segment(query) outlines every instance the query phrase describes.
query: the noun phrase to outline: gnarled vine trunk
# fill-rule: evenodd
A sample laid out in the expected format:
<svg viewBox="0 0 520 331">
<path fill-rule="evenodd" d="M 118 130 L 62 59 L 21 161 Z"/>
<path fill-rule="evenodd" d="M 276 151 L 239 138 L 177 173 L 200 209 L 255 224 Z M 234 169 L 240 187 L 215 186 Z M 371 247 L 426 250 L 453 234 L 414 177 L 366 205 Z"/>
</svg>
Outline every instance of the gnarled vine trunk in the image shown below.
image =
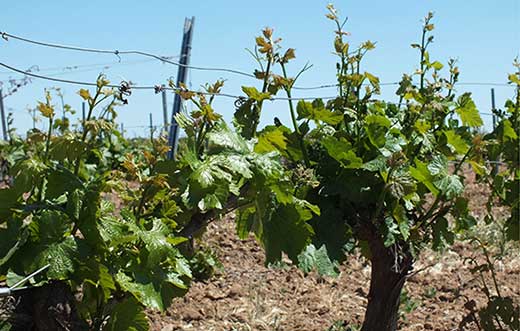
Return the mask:
<svg viewBox="0 0 520 331">
<path fill-rule="evenodd" d="M 397 328 L 397 324 L 399 316 L 398 312 L 400 303 L 400 297 L 401 291 L 405 283 L 407 274 L 412 268 L 412 256 L 407 247 L 401 247 L 397 250 L 395 246 L 385 247 L 381 236 L 373 232 L 368 241 L 371 253 L 371 278 L 367 309 L 366 310 L 362 331 L 395 331 Z"/>
</svg>

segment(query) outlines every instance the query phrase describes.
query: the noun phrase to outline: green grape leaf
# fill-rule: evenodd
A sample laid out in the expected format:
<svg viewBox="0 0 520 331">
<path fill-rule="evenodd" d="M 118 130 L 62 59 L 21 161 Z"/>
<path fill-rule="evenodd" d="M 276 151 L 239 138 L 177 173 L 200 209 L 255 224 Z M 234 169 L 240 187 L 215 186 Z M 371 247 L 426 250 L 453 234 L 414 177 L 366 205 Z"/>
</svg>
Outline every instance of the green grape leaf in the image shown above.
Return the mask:
<svg viewBox="0 0 520 331">
<path fill-rule="evenodd" d="M 415 163 L 416 167 L 410 167 L 410 173 L 412 177 L 418 181 L 426 186 L 432 194 L 433 193 L 436 197 L 439 193 L 439 191 L 434 184 L 434 178 L 430 172 L 427 165 L 416 158 Z"/>
<path fill-rule="evenodd" d="M 50 154 L 51 158 L 58 161 L 62 161 L 67 160 L 70 162 L 74 161 L 84 153 L 85 153 L 88 147 L 86 143 L 82 141 L 74 135 L 70 133 L 60 136 L 56 137 L 53 141 L 50 150 Z"/>
<path fill-rule="evenodd" d="M 6 227 L 0 227 L 0 267 L 7 263 L 12 256 L 17 252 L 20 247 L 24 245 L 26 241 L 28 236 L 28 232 L 22 230 L 22 221 L 14 219 L 7 222 Z"/>
<path fill-rule="evenodd" d="M 13 167 L 12 172 L 14 179 L 14 183 L 13 190 L 20 196 L 24 193 L 29 192 L 35 187 L 39 187 L 44 176 L 43 175 L 47 168 L 47 166 L 40 160 L 36 158 L 31 158 L 19 162 Z"/>
<path fill-rule="evenodd" d="M 442 69 L 444 67 L 443 64 L 438 61 L 434 61 L 431 65 L 434 69 L 438 71 Z"/>
<path fill-rule="evenodd" d="M 365 118 L 365 129 L 368 135 L 370 141 L 375 147 L 380 148 L 385 146 L 386 140 L 386 135 L 391 124 L 390 120 L 386 117 L 381 115 L 370 115 Z"/>
<path fill-rule="evenodd" d="M 18 194 L 14 188 L 5 188 L 0 190 L 0 224 L 1 224 L 8 220 L 13 211 L 18 205 Z"/>
<path fill-rule="evenodd" d="M 271 152 L 269 153 L 248 155 L 250 156 L 248 158 L 251 163 L 253 172 L 266 178 L 279 178 L 283 175 L 283 171 L 284 171 L 280 162 L 279 154 L 275 152 Z"/>
<path fill-rule="evenodd" d="M 167 236 L 170 231 L 166 225 L 159 219 L 153 219 L 151 230 L 142 230 L 136 226 L 133 228 L 134 232 L 144 244 L 144 248 L 147 252 L 146 263 L 150 268 L 157 265 L 164 261 L 166 257 L 170 256 L 178 251 L 167 241 Z"/>
<path fill-rule="evenodd" d="M 388 158 L 392 156 L 394 154 L 403 150 L 403 146 L 406 146 L 407 142 L 405 138 L 404 137 L 400 135 L 396 136 L 392 135 L 386 135 L 386 140 L 384 144 L 384 147 L 380 148 L 379 149 L 379 150 L 384 157 Z"/>
<path fill-rule="evenodd" d="M 45 245 L 60 241 L 69 235 L 71 230 L 71 224 L 66 215 L 61 212 L 52 210 L 43 210 L 40 215 L 35 217 L 36 219 L 28 225 L 31 235 L 31 240 Z"/>
<path fill-rule="evenodd" d="M 28 274 L 50 263 L 50 266 L 46 272 L 46 276 L 50 279 L 63 280 L 68 279 L 70 275 L 74 272 L 74 261 L 78 254 L 78 247 L 76 241 L 72 236 L 68 236 L 60 241 L 56 241 L 43 245 L 32 247 L 24 253 L 24 259 L 30 259 L 31 263 L 25 268 L 25 273 Z M 36 256 L 33 252 L 37 252 Z"/>
<path fill-rule="evenodd" d="M 264 101 L 265 100 L 270 99 L 270 94 L 268 93 L 262 93 L 259 91 L 254 87 L 247 87 L 243 86 L 242 89 L 242 90 L 249 98 L 254 100 L 258 102 Z"/>
<path fill-rule="evenodd" d="M 83 202 L 77 225 L 82 234 L 91 247 L 100 250 L 104 248 L 103 240 L 100 233 L 99 227 L 100 205 L 102 200 L 101 197 L 100 187 L 98 185 L 94 184 L 84 193 Z"/>
<path fill-rule="evenodd" d="M 236 229 L 237 235 L 240 239 L 244 240 L 248 238 L 250 231 L 256 228 L 258 235 L 257 236 L 261 237 L 261 231 L 258 230 L 261 225 L 259 221 L 259 215 L 263 212 L 257 209 L 260 209 L 258 208 L 251 207 L 249 208 L 242 209 L 238 211 L 236 221 Z"/>
<path fill-rule="evenodd" d="M 463 125 L 471 127 L 479 127 L 483 125 L 483 122 L 477 109 L 475 104 L 471 98 L 471 93 L 465 93 L 459 97 L 457 101 L 457 106 L 455 110 L 458 115 L 459 115 Z"/>
<path fill-rule="evenodd" d="M 322 122 L 333 126 L 339 124 L 343 119 L 343 114 L 339 112 L 336 112 L 326 109 L 324 104 L 321 99 L 317 99 L 312 102 L 313 103 L 300 100 L 297 105 L 297 109 L 298 119 L 305 119 L 312 120 L 317 123 Z"/>
<path fill-rule="evenodd" d="M 145 274 L 139 276 L 139 280 L 135 280 L 133 279 L 125 273 L 121 271 L 115 275 L 115 279 L 121 288 L 129 292 L 142 304 L 147 307 L 160 310 L 162 311 L 166 308 L 162 298 L 161 293 L 160 286 L 158 287 Z"/>
<path fill-rule="evenodd" d="M 460 180 L 459 176 L 455 175 L 448 175 L 442 177 L 434 182 L 435 185 L 449 200 L 458 196 L 463 192 L 464 188 Z"/>
<path fill-rule="evenodd" d="M 212 209 L 222 209 L 223 205 L 219 198 L 216 194 L 208 194 L 197 204 L 198 207 L 202 212 L 206 212 Z"/>
<path fill-rule="evenodd" d="M 82 260 L 72 276 L 72 279 L 76 280 L 79 284 L 83 283 L 88 282 L 97 287 L 100 288 L 103 293 L 103 302 L 107 302 L 110 298 L 112 291 L 116 290 L 115 282 L 107 266 L 101 263 L 94 258 L 87 260 Z"/>
<path fill-rule="evenodd" d="M 310 242 L 313 231 L 309 224 L 306 222 L 311 216 L 293 205 L 279 206 L 273 213 L 272 218 L 268 220 L 264 223 L 264 234 L 262 240 L 265 248 L 266 256 L 266 263 L 271 263 L 280 260 L 282 252 L 286 253 L 291 260 L 296 263 L 298 256 Z"/>
<path fill-rule="evenodd" d="M 499 132 L 501 131 L 503 139 L 504 140 L 508 140 L 513 141 L 519 138 L 517 134 L 512 126 L 511 122 L 508 120 L 504 120 L 504 122 L 503 120 L 498 128 Z"/>
<path fill-rule="evenodd" d="M 412 193 L 416 190 L 416 185 L 410 173 L 401 169 L 394 172 L 389 181 L 387 185 L 391 194 L 398 199 L 400 199 Z"/>
<path fill-rule="evenodd" d="M 337 263 L 332 262 L 328 254 L 327 249 L 325 245 L 322 245 L 318 250 L 313 244 L 309 244 L 305 249 L 298 257 L 298 267 L 306 273 L 308 273 L 313 270 L 315 270 L 321 275 L 336 277 L 339 275 L 338 267 Z"/>
<path fill-rule="evenodd" d="M 116 248 L 120 245 L 127 243 L 132 243 L 136 241 L 138 237 L 132 230 L 131 232 L 129 225 L 124 222 L 123 221 L 112 216 L 106 216 L 100 217 L 100 221 L 98 224 L 98 229 L 101 237 L 103 241 L 107 243 L 108 246 Z"/>
<path fill-rule="evenodd" d="M 365 169 L 372 172 L 387 172 L 387 167 L 388 169 L 387 162 L 387 158 L 382 155 L 379 155 L 379 156 L 372 160 L 363 164 L 363 169 Z"/>
<path fill-rule="evenodd" d="M 124 330 L 131 331 L 148 331 L 149 329 L 148 319 L 143 309 L 134 298 L 128 298 L 123 301 L 118 302 L 113 308 L 106 323 L 103 327 L 103 331 L 120 331 Z"/>
<path fill-rule="evenodd" d="M 430 162 L 427 167 L 430 173 L 434 176 L 446 176 L 448 173 L 448 162 L 447 158 L 443 155 L 437 154 L 439 155 L 434 155 L 434 156 Z"/>
<path fill-rule="evenodd" d="M 394 209 L 392 213 L 392 214 L 394 218 L 397 222 L 400 234 L 401 234 L 404 240 L 408 240 L 408 239 L 410 235 L 410 222 L 407 216 L 406 217 L 406 212 L 405 208 L 401 205 L 397 205 Z"/>
<path fill-rule="evenodd" d="M 440 218 L 433 224 L 432 229 L 433 239 L 432 243 L 433 245 L 433 249 L 438 250 L 443 248 L 447 245 L 453 244 L 455 238 L 453 233 L 449 230 L 449 226 L 448 221 L 444 218 Z"/>
<path fill-rule="evenodd" d="M 383 228 L 383 232 L 384 244 L 385 247 L 389 247 L 395 243 L 397 239 L 397 236 L 401 233 L 399 225 L 391 218 L 393 217 L 386 217 L 385 220 Z"/>
<path fill-rule="evenodd" d="M 252 177 L 253 174 L 251 170 L 251 165 L 246 156 L 237 154 L 228 154 L 222 153 L 218 155 L 219 163 L 222 167 L 226 168 L 229 172 L 237 174 L 244 178 L 248 179 Z"/>
<path fill-rule="evenodd" d="M 355 151 L 350 143 L 346 139 L 342 138 L 338 139 L 332 136 L 328 136 L 322 139 L 321 143 L 326 149 L 329 155 L 334 159 L 340 163 L 343 167 L 348 168 L 359 168 L 363 166 L 363 160 L 356 155 Z"/>
<path fill-rule="evenodd" d="M 215 124 L 210 132 L 208 132 L 207 137 L 210 147 L 210 153 L 216 149 L 219 151 L 223 149 L 230 150 L 242 153 L 248 153 L 252 148 L 248 142 L 242 137 L 228 127 L 225 122 L 220 121 Z"/>
<path fill-rule="evenodd" d="M 47 184 L 46 197 L 49 199 L 54 199 L 64 194 L 72 192 L 77 189 L 81 189 L 83 185 L 80 179 L 67 169 L 65 168 L 59 168 L 55 170 L 51 170 L 47 176 Z"/>
<path fill-rule="evenodd" d="M 222 163 L 220 165 L 221 158 L 217 156 L 211 156 L 206 160 L 197 164 L 193 172 L 190 176 L 190 180 L 198 182 L 202 188 L 207 188 L 213 185 L 218 181 L 222 180 L 228 182 L 232 182 L 232 175 L 221 168 Z"/>
<path fill-rule="evenodd" d="M 258 141 L 255 147 L 255 152 L 260 153 L 264 153 L 274 151 L 279 151 L 283 152 L 287 149 L 288 139 L 285 134 L 288 130 L 286 128 L 274 126 L 266 126 L 258 135 Z"/>
<path fill-rule="evenodd" d="M 83 199 L 83 193 L 81 190 L 77 189 L 68 194 L 67 204 L 66 205 L 65 212 L 73 219 L 79 219 L 82 207 Z"/>
<path fill-rule="evenodd" d="M 462 154 L 466 154 L 469 148 L 468 144 L 463 140 L 461 136 L 457 134 L 454 130 L 448 130 L 443 132 L 447 140 L 448 147 L 450 148 L 453 153 Z"/>
<path fill-rule="evenodd" d="M 519 306 L 515 304 L 513 298 L 509 297 L 491 297 L 486 306 L 479 310 L 478 314 L 482 325 L 483 330 L 504 330 L 503 326 L 499 329 L 496 325 L 496 320 L 499 320 L 508 327 L 509 330 L 517 330 L 520 324 Z"/>
</svg>

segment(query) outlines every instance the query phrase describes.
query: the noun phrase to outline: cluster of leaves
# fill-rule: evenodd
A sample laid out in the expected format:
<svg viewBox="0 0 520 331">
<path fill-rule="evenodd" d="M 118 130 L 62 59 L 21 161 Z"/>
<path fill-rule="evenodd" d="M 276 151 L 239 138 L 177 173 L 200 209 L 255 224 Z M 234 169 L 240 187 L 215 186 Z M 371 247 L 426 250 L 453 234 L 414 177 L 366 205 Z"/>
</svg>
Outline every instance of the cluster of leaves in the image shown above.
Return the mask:
<svg viewBox="0 0 520 331">
<path fill-rule="evenodd" d="M 493 132 L 485 136 L 485 147 L 482 151 L 486 159 L 497 162 L 490 167 L 480 168 L 478 173 L 480 181 L 488 185 L 491 193 L 487 203 L 487 214 L 484 219 L 485 225 L 479 232 L 469 233 L 468 238 L 480 254 L 466 258 L 472 267 L 471 271 L 479 277 L 482 290 L 488 300 L 487 305 L 478 308 L 474 300 L 468 299 L 465 307 L 468 313 L 460 324 L 461 328 L 474 323 L 481 330 L 517 330 L 520 326 L 520 307 L 515 303 L 513 298 L 503 294 L 496 273 L 496 263 L 507 256 L 509 248 L 518 244 L 520 232 L 520 96 L 520 64 L 516 59 L 513 66 L 518 70 L 513 74 L 509 75 L 509 83 L 516 87 L 516 94 L 514 100 L 507 100 L 505 104 L 505 111 L 494 110 L 494 114 L 498 117 L 497 125 Z M 509 215 L 506 220 L 496 218 L 494 209 L 499 206 L 508 210 Z M 487 230 L 493 236 L 485 236 L 483 229 Z"/>
<path fill-rule="evenodd" d="M 467 209 L 467 202 L 462 196 L 464 177 L 459 171 L 463 162 L 470 161 L 477 166 L 474 128 L 483 124 L 469 93 L 455 98 L 453 91 L 459 73 L 454 61 L 449 61 L 449 78 L 439 76 L 443 66 L 437 61 L 431 62 L 427 48 L 434 38 L 428 34 L 433 28 L 431 13 L 426 17 L 421 44 L 411 45 L 420 51 L 420 68 L 412 75 L 404 75 L 397 93 L 401 102 L 394 104 L 372 99 L 380 90 L 378 77 L 361 70 L 362 58 L 375 47 L 374 43 L 366 42 L 354 50 L 343 38 L 347 35 L 332 6 L 328 17 L 337 24 L 334 47 L 339 59 L 337 66 L 339 94 L 337 98 L 326 103 L 319 99 L 312 102 L 300 101 L 295 108 L 289 100 L 289 109 L 293 124 L 292 128 L 279 124 L 266 127 L 257 134 L 256 150 L 260 152 L 280 152 L 293 175 L 292 185 L 297 198 L 319 206 L 320 211 L 301 218 L 302 230 L 291 231 L 297 252 L 291 252 L 290 257 L 296 257 L 300 252 L 304 266 L 310 261 L 321 261 L 320 254 L 339 261 L 356 246 L 366 249 L 367 229 L 381 235 L 386 247 L 407 247 L 412 250 L 421 247 L 425 243 L 432 243 L 434 248 L 441 248 L 453 241 L 454 233 L 470 227 L 474 222 Z M 249 98 L 237 109 L 237 118 L 244 116 L 244 104 L 258 104 L 270 94 L 281 89 L 290 97 L 295 78 L 287 78 L 285 66 L 295 52 L 289 48 L 290 58 L 281 55 L 278 43 L 259 37 L 257 43 L 265 57 L 257 59 L 267 61 L 267 69 L 278 63 L 283 74 L 281 78 L 264 70 L 260 76 L 268 87 L 260 92 L 251 88 L 243 88 Z M 243 135 L 247 138 L 252 129 L 239 122 Z M 454 226 L 449 224 L 447 217 L 451 213 L 455 218 Z M 323 264 L 319 263 L 321 270 L 334 270 L 332 265 L 324 269 Z M 254 107 L 247 110 L 252 117 L 256 112 Z M 239 222 L 249 215 L 242 213 Z M 414 84 L 415 75 L 419 85 Z M 312 241 L 313 247 L 307 246 Z"/>
<path fill-rule="evenodd" d="M 295 197 L 289 175 L 282 167 L 279 154 L 275 151 L 268 152 L 258 151 L 255 146 L 255 140 L 248 140 L 229 128 L 214 112 L 211 106 L 212 99 L 207 101 L 203 94 L 192 93 L 184 96 L 196 104 L 198 108 L 190 117 L 180 113 L 176 118 L 187 134 L 185 150 L 181 150 L 180 160 L 176 163 L 179 171 L 175 176 L 183 203 L 193 212 L 184 216 L 179 214 L 178 221 L 189 219 L 193 220 L 196 214 L 204 214 L 206 219 L 216 217 L 211 214 L 219 211 L 226 212 L 236 209 L 241 210 L 237 226 L 238 235 L 244 239 L 252 229 L 266 249 L 267 263 L 279 260 L 283 252 L 295 259 L 300 250 L 306 246 L 306 242 L 296 242 L 294 233 L 311 231 L 304 219 L 310 219 L 313 213 L 319 213 L 316 207 Z M 218 82 L 207 90 L 216 92 L 223 84 Z"/>
<path fill-rule="evenodd" d="M 497 126 L 492 133 L 484 137 L 487 146 L 483 152 L 487 160 L 500 163 L 501 166 L 494 166 L 493 172 L 483 173 L 479 173 L 483 178 L 482 180 L 488 183 L 492 193 L 487 205 L 488 211 L 486 222 L 489 223 L 497 221 L 493 215 L 492 208 L 496 203 L 509 208 L 510 215 L 506 222 L 507 235 L 508 239 L 517 241 L 520 240 L 520 62 L 515 59 L 514 64 L 516 72 L 509 75 L 510 84 L 516 87 L 515 95 L 514 99 L 505 101 L 505 110 L 494 110 L 494 114 L 498 119 Z"/>
<path fill-rule="evenodd" d="M 94 329 L 144 329 L 147 324 L 145 316 L 137 302 L 156 308 L 166 307 L 176 291 L 186 289 L 191 275 L 188 262 L 175 247 L 176 242 L 160 219 L 140 219 L 129 210 L 121 210 L 117 217 L 112 204 L 104 198 L 117 186 L 113 172 L 119 163 L 117 149 L 120 135 L 114 128 L 114 108 L 120 101 L 120 93 L 105 87 L 110 83 L 103 77 L 99 77 L 95 95 L 91 96 L 88 90 L 80 90 L 79 94 L 88 104 L 88 114 L 79 131 L 70 131 L 65 119 L 57 119 L 51 96 L 47 91 L 45 101 L 38 104 L 40 115 L 48 120 L 48 133 L 35 130 L 28 133 L 26 141 L 16 140 L 10 146 L 10 186 L 0 190 L 0 243 L 0 273 L 9 287 L 23 276 L 48 264 L 48 268 L 32 285 L 42 285 L 50 281 L 66 281 L 81 297 L 76 308 L 88 327 Z M 96 115 L 96 108 L 102 107 Z"/>
<path fill-rule="evenodd" d="M 65 120 L 57 118 L 50 92 L 37 107 L 41 115 L 48 120 L 48 131 L 44 133 L 37 130 L 29 132 L 26 141 L 19 138 L 1 146 L 0 151 L 10 165 L 8 186 L 0 190 L 0 275 L 9 287 L 22 277 L 48 264 L 48 269 L 31 282 L 36 287 L 51 281 L 65 281 L 79 298 L 76 305 L 85 328 L 99 330 L 146 330 L 147 322 L 142 307 L 166 310 L 173 298 L 186 292 L 193 277 L 209 277 L 220 265 L 210 251 L 193 251 L 193 238 L 202 232 L 207 224 L 233 209 L 242 208 L 251 214 L 242 227 L 254 226 L 255 207 L 249 196 L 264 195 L 263 211 L 266 215 L 272 188 L 289 213 L 309 214 L 316 209 L 292 197 L 292 190 L 277 153 L 259 153 L 254 150 L 254 143 L 243 138 L 226 125 L 212 107 L 213 98 L 207 100 L 203 94 L 180 90 L 178 94 L 196 104 L 197 109 L 190 114 L 180 113 L 176 119 L 187 135 L 176 160 L 167 160 L 168 147 L 162 137 L 138 148 L 125 141 L 115 127 L 115 106 L 121 104 L 123 95 L 118 91 L 105 87 L 110 83 L 101 75 L 94 93 L 82 88 L 78 94 L 88 103 L 88 112 L 79 130 L 71 131 Z M 280 256 L 281 248 L 270 242 L 270 255 Z M 218 92 L 223 85 L 221 81 L 207 87 L 208 91 Z M 274 218 L 271 228 L 265 226 L 265 231 L 276 233 Z"/>
<path fill-rule="evenodd" d="M 464 259 L 471 267 L 471 271 L 477 278 L 482 291 L 485 295 L 487 299 L 487 304 L 479 307 L 474 299 L 466 297 L 466 303 L 464 307 L 467 313 L 458 325 L 460 329 L 475 325 L 479 330 L 491 330 L 495 331 L 516 330 L 520 327 L 520 310 L 513 297 L 504 295 L 502 288 L 497 276 L 497 263 L 505 258 L 509 254 L 502 249 L 511 245 L 500 245 L 497 250 L 497 242 L 491 241 L 493 239 L 497 239 L 503 242 L 507 240 L 507 231 L 503 223 L 487 225 L 489 226 L 494 225 L 492 231 L 497 233 L 491 238 L 487 238 L 481 233 L 469 234 L 469 238 L 475 249 L 472 255 Z"/>
<path fill-rule="evenodd" d="M 88 104 L 88 114 L 79 131 L 71 132 L 63 119 L 56 119 L 55 108 L 50 93 L 46 93 L 45 101 L 38 104 L 39 113 L 48 120 L 48 133 L 43 133 L 37 130 L 28 133 L 26 141 L 18 139 L 9 145 L 10 185 L 0 191 L 0 257 L 0 273 L 9 287 L 22 276 L 46 265 L 50 266 L 32 285 L 41 285 L 50 281 L 66 281 L 82 298 L 76 303 L 79 313 L 89 329 L 147 329 L 147 322 L 140 304 L 162 310 L 169 305 L 171 298 L 186 290 L 191 276 L 189 262 L 176 247 L 183 240 L 172 235 L 167 223 L 156 217 L 142 218 L 139 209 L 124 208 L 116 212 L 113 204 L 106 199 L 122 185 L 116 174 L 126 168 L 129 156 L 125 158 L 121 155 L 122 136 L 115 129 L 115 107 L 121 100 L 120 93 L 105 87 L 110 83 L 101 75 L 93 97 L 87 89 L 78 93 Z M 138 186 L 160 187 L 161 183 L 150 173 Z M 62 135 L 54 135 L 57 130 Z"/>
</svg>

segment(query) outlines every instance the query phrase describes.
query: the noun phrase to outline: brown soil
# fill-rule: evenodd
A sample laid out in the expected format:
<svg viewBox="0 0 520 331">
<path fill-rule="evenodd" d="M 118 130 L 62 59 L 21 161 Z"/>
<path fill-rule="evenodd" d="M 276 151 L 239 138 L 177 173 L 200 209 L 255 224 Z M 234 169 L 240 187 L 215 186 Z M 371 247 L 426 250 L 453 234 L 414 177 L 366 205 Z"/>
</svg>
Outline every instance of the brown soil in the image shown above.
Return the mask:
<svg viewBox="0 0 520 331">
<path fill-rule="evenodd" d="M 165 314 L 149 313 L 152 330 L 162 331 L 185 330 L 244 331 L 248 330 L 275 331 L 325 331 L 335 323 L 344 322 L 349 325 L 358 325 L 362 322 L 369 284 L 370 266 L 363 258 L 353 257 L 342 265 L 340 274 L 338 278 L 322 277 L 316 274 L 305 275 L 294 267 L 287 265 L 275 268 L 265 268 L 263 251 L 253 239 L 240 241 L 234 233 L 233 216 L 209 226 L 204 238 L 206 244 L 214 249 L 224 265 L 224 269 L 212 279 L 206 282 L 195 283 L 184 298 L 175 299 L 171 308 Z M 471 274 L 469 263 L 464 263 L 464 257 L 480 255 L 469 243 L 462 243 L 441 254 L 428 251 L 422 252 L 415 266 L 416 273 L 410 277 L 405 288 L 408 294 L 408 305 L 417 307 L 401 317 L 399 329 L 408 331 L 417 330 L 479 330 L 472 322 L 463 329 L 459 325 L 468 312 L 464 305 L 469 307 L 474 302 L 477 308 L 483 306 L 487 301 L 477 274 Z M 512 296 L 518 306 L 520 295 L 520 253 L 515 247 L 506 258 L 497 263 L 497 274 L 502 296 Z M 475 215 L 480 218 L 484 213 L 487 192 L 472 180 L 467 187 Z M 504 210 L 497 209 L 497 214 L 505 214 Z"/>
</svg>

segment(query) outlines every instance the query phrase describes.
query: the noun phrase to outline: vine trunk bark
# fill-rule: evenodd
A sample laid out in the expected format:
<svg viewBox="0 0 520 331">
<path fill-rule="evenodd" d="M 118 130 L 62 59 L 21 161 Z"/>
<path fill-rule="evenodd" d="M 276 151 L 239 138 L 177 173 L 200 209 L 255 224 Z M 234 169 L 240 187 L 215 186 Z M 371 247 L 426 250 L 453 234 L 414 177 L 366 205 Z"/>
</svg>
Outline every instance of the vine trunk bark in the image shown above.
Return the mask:
<svg viewBox="0 0 520 331">
<path fill-rule="evenodd" d="M 399 315 L 400 295 L 406 280 L 406 276 L 411 269 L 413 260 L 409 249 L 397 246 L 385 247 L 383 240 L 380 235 L 374 233 L 368 241 L 371 254 L 371 278 L 367 309 L 366 310 L 362 331 L 396 331 Z"/>
</svg>

